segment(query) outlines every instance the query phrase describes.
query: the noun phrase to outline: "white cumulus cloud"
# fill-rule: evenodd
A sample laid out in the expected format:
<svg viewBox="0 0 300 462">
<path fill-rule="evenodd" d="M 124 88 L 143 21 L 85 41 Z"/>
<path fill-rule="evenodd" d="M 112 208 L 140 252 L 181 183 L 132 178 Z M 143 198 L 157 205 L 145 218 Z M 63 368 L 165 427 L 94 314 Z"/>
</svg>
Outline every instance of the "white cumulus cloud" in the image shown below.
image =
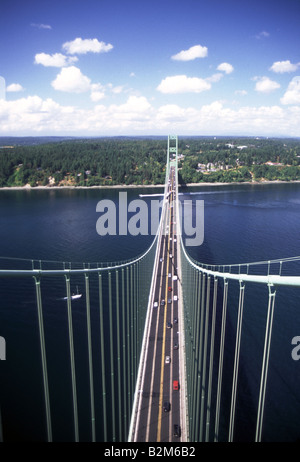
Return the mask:
<svg viewBox="0 0 300 462">
<path fill-rule="evenodd" d="M 60 73 L 57 75 L 56 79 L 52 81 L 52 85 L 55 90 L 76 93 L 81 93 L 89 91 L 91 88 L 91 81 L 88 77 L 81 73 L 80 69 L 74 66 L 69 66 L 71 67 L 66 67 L 62 68 Z"/>
<path fill-rule="evenodd" d="M 35 55 L 35 64 L 40 64 L 46 67 L 64 67 L 78 61 L 78 57 L 68 57 L 60 53 L 56 53 L 51 55 L 46 53 L 39 53 Z"/>
<path fill-rule="evenodd" d="M 296 105 L 300 104 L 300 76 L 295 76 L 291 81 L 288 86 L 287 90 L 284 95 L 281 99 L 281 103 L 286 105 L 288 104 L 292 104 Z"/>
<path fill-rule="evenodd" d="M 272 80 L 265 76 L 261 77 L 254 77 L 253 81 L 254 80 L 256 81 L 255 90 L 262 93 L 269 93 L 279 88 L 280 88 L 280 84 Z"/>
<path fill-rule="evenodd" d="M 128 98 L 127 102 L 118 106 L 119 105 L 113 105 L 114 109 L 116 112 L 126 114 L 130 114 L 134 115 L 138 113 L 140 114 L 145 112 L 149 110 L 151 107 L 150 103 L 148 101 L 146 97 L 140 96 L 140 97 L 132 95 Z"/>
<path fill-rule="evenodd" d="M 90 97 L 93 102 L 97 102 L 104 98 L 105 98 L 105 92 L 101 91 L 92 91 Z"/>
<path fill-rule="evenodd" d="M 284 73 L 295 72 L 298 68 L 300 63 L 294 64 L 289 61 L 291 60 L 288 60 L 284 61 L 280 61 L 274 62 L 270 69 L 276 73 Z"/>
<path fill-rule="evenodd" d="M 241 107 L 237 110 L 226 107 L 220 100 L 202 106 L 184 107 L 174 104 L 161 106 L 156 108 L 143 96 L 130 96 L 123 104 L 105 105 L 96 105 L 89 109 L 81 109 L 77 107 L 61 105 L 51 99 L 44 100 L 36 95 L 11 101 L 0 100 L 0 134 L 6 135 L 10 134 L 18 136 L 22 133 L 31 134 L 64 134 L 68 133 L 81 134 L 132 134 L 137 133 L 146 134 L 174 132 L 200 134 L 228 134 L 237 133 L 253 135 L 268 135 L 299 136 L 300 106 L 280 106 Z M 299 76 L 297 81 L 293 79 L 293 85 L 299 89 Z"/>
<path fill-rule="evenodd" d="M 188 77 L 185 75 L 177 75 L 175 76 L 169 76 L 162 80 L 157 89 L 159 91 L 162 93 L 166 93 L 173 94 L 190 92 L 199 93 L 203 91 L 209 90 L 211 88 L 211 84 L 205 80 L 201 78 L 195 77 Z"/>
<path fill-rule="evenodd" d="M 110 51 L 113 47 L 113 45 L 98 41 L 96 38 L 92 39 L 88 39 L 76 38 L 75 40 L 64 43 L 62 47 L 68 54 L 85 54 L 89 52 L 96 53 L 101 53 Z"/>
<path fill-rule="evenodd" d="M 105 87 L 99 83 L 97 84 L 91 84 L 90 89 L 91 91 L 90 98 L 93 102 L 97 102 L 104 98 L 105 98 Z"/>
<path fill-rule="evenodd" d="M 21 85 L 17 83 L 13 83 L 11 84 L 6 87 L 6 91 L 9 92 L 19 92 L 24 90 L 22 86 L 23 85 Z"/>
<path fill-rule="evenodd" d="M 234 69 L 232 65 L 228 63 L 224 62 L 220 64 L 217 68 L 217 70 L 222 71 L 223 71 L 227 74 L 228 74 L 232 73 Z"/>
<path fill-rule="evenodd" d="M 183 61 L 188 61 L 193 60 L 197 58 L 203 58 L 207 56 L 208 52 L 208 51 L 207 47 L 199 45 L 195 45 L 186 50 L 183 50 L 176 54 L 172 56 L 173 61 L 174 60 Z"/>
</svg>

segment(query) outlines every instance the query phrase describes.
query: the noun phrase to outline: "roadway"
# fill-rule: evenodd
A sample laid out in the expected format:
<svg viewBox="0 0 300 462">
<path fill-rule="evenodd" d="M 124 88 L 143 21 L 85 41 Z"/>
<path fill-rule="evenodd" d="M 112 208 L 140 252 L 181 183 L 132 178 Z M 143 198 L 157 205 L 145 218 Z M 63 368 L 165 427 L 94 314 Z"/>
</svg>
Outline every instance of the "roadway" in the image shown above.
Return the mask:
<svg viewBox="0 0 300 462">
<path fill-rule="evenodd" d="M 159 250 L 159 259 L 155 280 L 152 311 L 148 333 L 149 337 L 144 369 L 144 378 L 141 393 L 138 424 L 135 440 L 141 442 L 164 442 L 181 441 L 181 436 L 174 435 L 174 425 L 178 425 L 181 433 L 180 396 L 181 390 L 180 386 L 179 355 L 180 350 L 179 335 L 180 319 L 178 309 L 178 302 L 177 245 L 176 222 L 176 211 L 174 199 L 175 171 L 171 166 L 168 188 L 168 201 L 163 232 Z M 174 389 L 174 381 L 178 381 L 180 389 Z M 167 357 L 171 358 L 168 363 Z"/>
</svg>

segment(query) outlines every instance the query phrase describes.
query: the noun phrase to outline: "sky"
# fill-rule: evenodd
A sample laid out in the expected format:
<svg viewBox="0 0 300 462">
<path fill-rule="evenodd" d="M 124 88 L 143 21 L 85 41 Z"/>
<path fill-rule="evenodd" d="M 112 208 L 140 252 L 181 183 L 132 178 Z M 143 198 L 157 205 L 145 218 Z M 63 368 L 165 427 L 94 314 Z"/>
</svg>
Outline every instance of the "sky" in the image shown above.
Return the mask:
<svg viewBox="0 0 300 462">
<path fill-rule="evenodd" d="M 149 136 L 175 134 L 179 136 L 277 136 L 300 137 L 300 0 L 84 0 L 0 0 L 0 136 Z"/>
</svg>

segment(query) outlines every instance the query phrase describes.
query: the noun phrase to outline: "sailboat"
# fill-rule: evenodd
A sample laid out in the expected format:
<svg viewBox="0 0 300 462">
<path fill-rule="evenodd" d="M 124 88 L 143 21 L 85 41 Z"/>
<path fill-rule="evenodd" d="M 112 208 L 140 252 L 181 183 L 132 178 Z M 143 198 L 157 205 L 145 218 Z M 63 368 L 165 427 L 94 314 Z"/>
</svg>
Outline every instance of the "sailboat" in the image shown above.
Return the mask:
<svg viewBox="0 0 300 462">
<path fill-rule="evenodd" d="M 74 294 L 74 292 L 71 296 L 71 300 L 75 300 L 81 298 L 82 296 L 82 294 L 79 294 L 78 289 L 78 285 L 77 288 L 77 294 Z M 62 298 L 65 300 L 66 300 L 69 298 L 67 297 Z"/>
</svg>

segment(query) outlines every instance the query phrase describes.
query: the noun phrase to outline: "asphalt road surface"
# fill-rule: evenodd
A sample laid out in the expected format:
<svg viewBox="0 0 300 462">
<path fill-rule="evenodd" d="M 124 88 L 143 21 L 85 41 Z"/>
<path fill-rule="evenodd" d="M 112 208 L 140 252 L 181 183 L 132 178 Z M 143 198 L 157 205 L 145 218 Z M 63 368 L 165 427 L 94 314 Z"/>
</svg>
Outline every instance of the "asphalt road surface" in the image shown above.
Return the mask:
<svg viewBox="0 0 300 462">
<path fill-rule="evenodd" d="M 181 419 L 180 413 L 179 342 L 178 292 L 177 259 L 176 210 L 173 206 L 174 200 L 175 173 L 173 168 L 170 168 L 169 191 L 164 233 L 162 237 L 159 252 L 159 261 L 155 280 L 154 297 L 146 358 L 144 382 L 141 392 L 140 411 L 136 441 L 155 442 L 164 442 L 181 441 L 180 435 L 174 435 L 174 425 L 178 425 L 179 431 Z"/>
</svg>

